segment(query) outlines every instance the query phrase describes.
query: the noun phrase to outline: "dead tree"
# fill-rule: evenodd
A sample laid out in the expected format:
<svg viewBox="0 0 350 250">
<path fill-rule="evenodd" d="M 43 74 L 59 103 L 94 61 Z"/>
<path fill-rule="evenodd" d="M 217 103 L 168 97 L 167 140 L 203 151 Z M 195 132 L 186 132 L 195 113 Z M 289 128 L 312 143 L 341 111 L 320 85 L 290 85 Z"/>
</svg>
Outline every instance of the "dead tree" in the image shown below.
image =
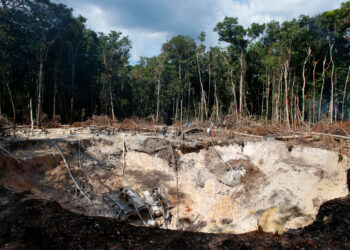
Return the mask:
<svg viewBox="0 0 350 250">
<path fill-rule="evenodd" d="M 198 51 L 196 54 L 196 58 L 198 70 L 199 79 L 201 88 L 201 109 L 200 118 L 202 122 L 203 120 L 203 107 L 204 105 L 204 109 L 206 118 L 207 120 L 207 113 L 208 115 L 206 103 L 205 93 L 201 76 L 201 71 L 200 67 Z"/>
<path fill-rule="evenodd" d="M 329 64 L 328 64 L 326 68 L 327 54 L 326 52 L 323 62 L 322 79 L 322 84 L 320 94 L 319 109 L 318 120 L 322 119 L 321 118 L 321 114 L 322 102 L 324 86 L 325 85 L 326 71 L 328 70 Z"/>
<path fill-rule="evenodd" d="M 289 65 L 289 57 L 285 62 L 284 73 L 285 91 L 285 112 L 287 125 L 288 129 L 290 129 L 289 112 L 289 107 L 288 102 L 289 104 L 288 97 L 288 83 Z"/>
<path fill-rule="evenodd" d="M 346 95 L 347 85 L 349 80 L 350 64 L 348 70 L 348 71 L 346 79 L 343 93 L 342 108 L 341 122 L 343 122 L 345 111 L 345 103 Z"/>
<path fill-rule="evenodd" d="M 305 117 L 305 91 L 306 81 L 305 70 L 307 62 L 308 62 L 311 55 L 311 49 L 312 48 L 308 47 L 307 54 L 307 56 L 304 62 L 303 67 L 303 79 L 302 96 L 302 102 L 303 100 L 302 107 L 302 123 L 304 123 Z"/>
<path fill-rule="evenodd" d="M 333 51 L 334 43 L 331 44 L 329 40 L 329 44 L 330 50 L 329 49 L 331 64 L 332 64 L 331 77 L 331 95 L 329 111 L 330 119 L 331 124 L 333 121 L 333 112 L 334 106 L 333 108 L 334 102 L 334 76 L 335 66 L 333 58 Z"/>
</svg>

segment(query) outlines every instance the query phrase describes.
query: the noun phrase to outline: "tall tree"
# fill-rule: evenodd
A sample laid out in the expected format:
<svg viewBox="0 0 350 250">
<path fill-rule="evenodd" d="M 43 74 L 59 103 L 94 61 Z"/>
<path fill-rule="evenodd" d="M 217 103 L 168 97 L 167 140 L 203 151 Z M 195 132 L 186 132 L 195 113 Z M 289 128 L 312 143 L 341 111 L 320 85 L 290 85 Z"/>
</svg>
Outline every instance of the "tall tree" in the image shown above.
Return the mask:
<svg viewBox="0 0 350 250">
<path fill-rule="evenodd" d="M 245 55 L 246 49 L 248 45 L 248 41 L 245 37 L 247 33 L 247 31 L 243 26 L 238 24 L 238 18 L 229 17 L 225 17 L 223 22 L 219 22 L 214 29 L 218 34 L 220 42 L 221 41 L 229 42 L 233 49 L 239 51 L 240 55 L 239 59 L 240 65 L 240 90 L 239 112 L 242 116 L 243 106 L 243 98 L 244 98 L 243 94 L 245 72 L 246 68 L 245 61 Z"/>
<path fill-rule="evenodd" d="M 115 119 L 114 102 L 113 94 L 114 90 L 114 82 L 118 77 L 118 73 L 120 73 L 121 67 L 125 65 L 128 61 L 129 56 L 129 52 L 131 48 L 131 44 L 128 37 L 121 37 L 122 33 L 120 32 L 111 31 L 109 35 L 104 35 L 102 32 L 99 37 L 100 41 L 102 59 L 104 67 L 104 71 L 102 76 L 102 80 L 106 94 L 109 98 L 110 105 L 112 117 L 113 121 Z"/>
</svg>

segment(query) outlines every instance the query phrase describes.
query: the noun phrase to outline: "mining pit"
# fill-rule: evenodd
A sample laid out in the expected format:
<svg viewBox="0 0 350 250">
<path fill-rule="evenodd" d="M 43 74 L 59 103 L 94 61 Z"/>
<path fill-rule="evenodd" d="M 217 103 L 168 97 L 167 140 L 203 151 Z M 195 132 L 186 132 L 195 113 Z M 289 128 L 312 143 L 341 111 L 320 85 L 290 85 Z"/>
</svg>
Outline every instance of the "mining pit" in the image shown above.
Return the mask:
<svg viewBox="0 0 350 250">
<path fill-rule="evenodd" d="M 156 133 L 143 133 L 96 130 L 89 128 L 58 128 L 35 133 L 31 132 L 24 133 L 16 138 L 2 137 L 0 141 L 0 186 L 17 193 L 28 191 L 35 197 L 56 202 L 69 211 L 87 216 L 118 218 L 118 211 L 104 199 L 104 195 L 128 186 L 147 204 L 143 194 L 156 190 L 161 198 L 156 202 L 161 211 L 153 214 L 145 209 L 123 219 L 124 223 L 135 225 L 199 232 L 239 234 L 259 230 L 280 234 L 289 230 L 301 228 L 310 225 L 315 219 L 321 205 L 327 201 L 348 195 L 346 171 L 350 168 L 349 158 L 331 146 L 323 148 L 314 143 L 305 143 L 268 137 L 229 135 L 207 137 L 204 131 L 198 130 L 178 137 L 175 130 L 168 129 L 166 136 Z"/>
</svg>

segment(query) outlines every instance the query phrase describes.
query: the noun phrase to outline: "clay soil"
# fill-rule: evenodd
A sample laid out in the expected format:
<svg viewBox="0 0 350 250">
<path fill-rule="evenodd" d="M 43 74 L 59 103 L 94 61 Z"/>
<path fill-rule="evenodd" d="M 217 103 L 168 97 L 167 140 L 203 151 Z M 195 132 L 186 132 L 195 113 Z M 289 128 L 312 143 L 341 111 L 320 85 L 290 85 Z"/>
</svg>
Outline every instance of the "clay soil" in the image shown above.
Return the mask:
<svg viewBox="0 0 350 250">
<path fill-rule="evenodd" d="M 57 128 L 36 129 L 32 131 L 24 127 L 17 129 L 15 138 L 8 136 L 0 137 L 0 146 L 13 156 L 0 149 L 0 249 L 181 249 L 265 249 L 300 248 L 325 249 L 350 249 L 350 197 L 348 190 L 350 183 L 350 150 L 349 143 L 350 123 L 330 125 L 318 124 L 311 130 L 305 127 L 293 132 L 276 125 L 261 125 L 260 121 L 247 120 L 235 125 L 226 120 L 226 125 L 213 127 L 212 137 L 206 137 L 205 128 L 211 124 L 200 124 L 193 128 L 167 127 L 166 139 L 160 134 L 163 126 L 154 126 L 151 122 L 129 119 L 122 122 L 112 122 L 106 117 L 95 117 L 90 121 Z M 175 216 L 167 229 L 161 229 L 161 219 L 156 227 L 144 227 L 136 217 L 121 223 L 111 208 L 106 205 L 102 198 L 103 193 L 115 190 L 124 185 L 121 174 L 123 155 L 123 136 L 126 144 L 125 162 L 127 167 L 125 173 L 131 186 L 139 193 L 156 187 L 161 189 L 170 206 L 169 210 Z M 93 203 L 88 202 L 75 187 L 69 176 L 65 165 L 59 153 L 48 142 L 48 138 L 53 139 L 62 150 L 76 179 Z M 302 183 L 312 183 L 312 190 L 307 186 L 305 190 L 293 187 L 298 179 Z M 292 183 L 282 188 L 284 180 Z M 175 178 L 178 178 L 178 192 L 175 184 Z M 294 217 L 286 219 L 286 215 L 292 213 Z M 310 200 L 303 204 L 303 197 Z M 239 212 L 246 209 L 246 214 Z"/>
</svg>

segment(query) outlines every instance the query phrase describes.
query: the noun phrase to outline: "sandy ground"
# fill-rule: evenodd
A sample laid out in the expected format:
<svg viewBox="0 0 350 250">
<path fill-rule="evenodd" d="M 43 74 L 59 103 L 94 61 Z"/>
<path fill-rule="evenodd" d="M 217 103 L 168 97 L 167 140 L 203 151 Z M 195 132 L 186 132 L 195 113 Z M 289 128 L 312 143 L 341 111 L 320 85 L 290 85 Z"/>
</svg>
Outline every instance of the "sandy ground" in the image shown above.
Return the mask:
<svg viewBox="0 0 350 250">
<path fill-rule="evenodd" d="M 233 170 L 220 173 L 220 168 L 227 168 L 220 160 L 217 154 L 212 150 L 182 155 L 180 159 L 181 165 L 179 173 L 180 192 L 184 193 L 185 198 L 180 206 L 180 214 L 187 215 L 191 221 L 199 214 L 199 221 L 204 221 L 204 227 L 199 230 L 206 232 L 218 232 L 241 233 L 256 230 L 259 224 L 266 231 L 283 231 L 287 229 L 298 228 L 309 224 L 314 220 L 320 205 L 324 202 L 333 198 L 341 197 L 347 194 L 346 181 L 346 171 L 350 166 L 349 160 L 345 157 L 340 161 L 337 153 L 321 149 L 297 146 L 289 152 L 287 146 L 284 142 L 270 141 L 248 142 L 243 148 L 236 145 L 216 148 L 222 158 L 230 164 L 240 177 L 239 181 L 231 186 L 221 183 L 219 178 Z"/>
<path fill-rule="evenodd" d="M 159 135 L 146 135 L 126 133 L 126 176 L 130 185 L 138 192 L 159 188 L 166 199 L 171 202 L 173 219 L 167 228 L 220 233 L 242 233 L 256 230 L 260 226 L 264 231 L 279 232 L 307 225 L 313 221 L 321 204 L 331 199 L 347 195 L 346 178 L 346 170 L 350 168 L 349 159 L 333 151 L 302 145 L 291 145 L 285 142 L 268 139 L 246 141 L 242 144 L 230 143 L 226 146 L 216 146 L 190 153 L 183 154 L 179 149 L 175 149 L 177 172 L 172 168 L 172 164 L 169 144 Z M 103 202 L 102 193 L 115 190 L 124 185 L 121 175 L 123 134 L 92 133 L 86 129 L 74 134 L 69 130 L 61 129 L 52 133 L 35 135 L 17 142 L 5 141 L 1 144 L 14 154 L 26 167 L 16 166 L 21 170 L 10 172 L 2 171 L 0 181 L 3 186 L 31 191 L 38 196 L 56 201 L 69 210 L 83 214 L 112 217 L 116 215 L 114 211 Z M 67 173 L 66 167 L 57 151 L 47 142 L 46 137 L 54 139 L 62 150 L 77 180 L 94 203 L 89 202 L 77 193 Z M 3 163 L 8 167 L 15 162 Z M 178 182 L 178 194 L 176 190 L 176 178 Z M 79 166 L 79 157 L 84 173 Z M 232 169 L 222 161 L 228 162 Z M 172 140 L 170 136 L 165 140 Z"/>
</svg>

